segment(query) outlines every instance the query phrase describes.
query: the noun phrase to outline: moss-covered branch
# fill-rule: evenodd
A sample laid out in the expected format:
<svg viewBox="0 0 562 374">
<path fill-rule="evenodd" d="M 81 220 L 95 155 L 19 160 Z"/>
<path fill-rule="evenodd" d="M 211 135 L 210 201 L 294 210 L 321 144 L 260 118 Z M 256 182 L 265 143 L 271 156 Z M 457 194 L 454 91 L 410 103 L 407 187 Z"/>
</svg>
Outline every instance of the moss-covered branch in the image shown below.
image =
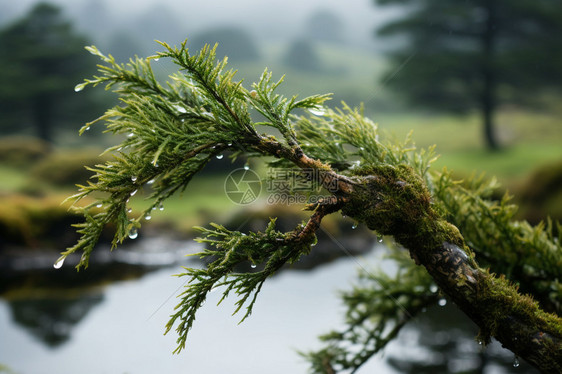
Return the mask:
<svg viewBox="0 0 562 374">
<path fill-rule="evenodd" d="M 88 50 L 100 57 L 105 64 L 100 66 L 101 75 L 78 86 L 106 84 L 121 96 L 122 104 L 110 110 L 102 117 L 109 132 L 128 135 L 120 145 L 110 148 L 115 159 L 93 169 L 95 176 L 73 197 L 76 202 L 88 194 L 98 200 L 81 209 L 86 221 L 78 227 L 82 238 L 61 257 L 81 250 L 83 254 L 79 267 L 86 265 L 103 227 L 110 222 L 117 228 L 113 242 L 116 246 L 141 225 L 141 219 L 175 192 L 185 189 L 193 177 L 215 156 L 229 149 L 232 156 L 268 157 L 271 167 L 292 167 L 298 170 L 315 170 L 312 179 L 326 191 L 325 199 L 307 208 L 313 212 L 308 222 L 287 233 L 275 231 L 273 220 L 263 233 L 240 233 L 215 224 L 212 229 L 202 229 L 202 241 L 215 249 L 205 249 L 200 255 L 211 260 L 204 269 L 185 269 L 190 281 L 166 329 L 177 329 L 179 350 L 184 347 L 197 310 L 213 288 L 222 285 L 224 298 L 232 293 L 238 297 L 237 311 L 246 306 L 245 318 L 249 315 L 264 281 L 286 263 L 294 261 L 311 250 L 320 221 L 325 215 L 339 211 L 381 235 L 391 236 L 408 251 L 415 263 L 424 267 L 434 283 L 480 327 L 480 340 L 486 344 L 493 336 L 513 352 L 547 373 L 562 373 L 562 319 L 545 311 L 558 312 L 559 278 L 562 259 L 560 244 L 541 227 L 535 229 L 512 221 L 512 210 L 506 201 L 494 203 L 487 200 L 480 184 L 461 186 L 444 173 L 429 172 L 434 156 L 433 149 L 417 151 L 409 138 L 403 143 L 383 138 L 376 125 L 354 109 L 331 110 L 322 106 L 329 96 L 321 95 L 302 99 L 282 97 L 275 91 L 282 80 L 273 83 L 271 73 L 266 71 L 250 90 L 234 80 L 235 71 L 226 71 L 226 60 L 215 62 L 215 49 L 207 47 L 195 54 L 190 54 L 184 42 L 179 48 L 162 43 L 165 50 L 152 58 L 134 60 L 122 66 L 92 47 Z M 422 306 L 437 299 L 427 289 L 429 277 L 419 276 L 404 277 L 405 286 L 394 297 L 405 296 L 405 308 L 396 302 L 393 315 L 383 296 L 387 289 L 372 294 L 373 309 L 357 310 L 359 317 L 350 320 L 351 330 L 329 339 L 359 339 L 353 333 L 370 320 L 383 317 L 383 323 L 363 329 L 364 351 L 346 363 L 358 366 L 383 347 Z M 171 59 L 181 69 L 166 86 L 158 84 L 149 65 L 155 57 Z M 138 189 L 151 185 L 151 206 L 139 217 L 129 217 L 128 203 Z M 322 368 L 334 368 L 330 359 L 348 360 L 337 344 L 328 354 L 310 357 Z M 236 267 L 247 261 L 262 267 L 258 271 L 238 274 Z M 525 290 L 536 293 L 542 305 L 519 292 L 515 282 L 521 282 Z M 254 123 L 249 106 L 256 109 L 266 120 Z M 501 255 L 521 258 L 512 266 L 507 266 Z M 501 275 L 496 275 L 476 262 L 480 257 Z M 364 302 L 348 302 L 351 309 L 364 307 Z M 260 130 L 265 127 L 281 134 L 279 138 Z M 533 258 L 532 250 L 540 254 L 540 258 Z M 310 114 L 299 114 L 299 110 L 309 110 Z"/>
</svg>

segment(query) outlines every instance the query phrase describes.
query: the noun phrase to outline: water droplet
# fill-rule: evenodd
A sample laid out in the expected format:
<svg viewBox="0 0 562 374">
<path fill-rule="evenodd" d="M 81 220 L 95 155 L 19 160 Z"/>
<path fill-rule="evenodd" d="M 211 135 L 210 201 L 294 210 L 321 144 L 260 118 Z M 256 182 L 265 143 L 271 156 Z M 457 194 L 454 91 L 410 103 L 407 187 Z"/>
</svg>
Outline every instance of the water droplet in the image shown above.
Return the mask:
<svg viewBox="0 0 562 374">
<path fill-rule="evenodd" d="M 132 132 L 128 134 L 129 139 L 130 138 L 134 136 L 134 133 Z"/>
<path fill-rule="evenodd" d="M 133 227 L 129 232 L 128 236 L 129 236 L 130 239 L 136 239 L 138 236 L 138 232 L 137 228 Z"/>
<path fill-rule="evenodd" d="M 336 147 L 340 145 L 340 143 L 339 142 L 335 142 L 334 144 Z"/>
<path fill-rule="evenodd" d="M 229 142 L 227 145 L 229 147 L 233 146 L 231 145 L 233 144 Z"/>
<path fill-rule="evenodd" d="M 312 242 L 310 246 L 313 247 L 317 245 L 317 242 L 313 242 L 313 244 Z"/>
<path fill-rule="evenodd" d="M 148 185 L 150 185 L 154 183 L 155 181 L 155 179 L 152 179 L 148 181 L 147 184 Z"/>
<path fill-rule="evenodd" d="M 443 307 L 444 306 L 447 304 L 447 300 L 445 298 L 441 298 L 438 302 L 438 305 Z"/>
<path fill-rule="evenodd" d="M 165 210 L 164 209 L 164 207 L 162 203 L 160 203 L 158 209 L 161 211 Z"/>
<path fill-rule="evenodd" d="M 244 165 L 244 170 L 249 170 L 250 168 L 251 167 L 247 164 Z"/>
<path fill-rule="evenodd" d="M 250 90 L 250 95 L 252 98 L 256 98 L 257 96 L 257 92 L 256 90 L 252 90 L 251 92 Z"/>
<path fill-rule="evenodd" d="M 145 216 L 145 220 L 148 220 L 146 221 L 151 220 L 151 218 L 152 218 L 150 214 L 149 214 Z"/>
<path fill-rule="evenodd" d="M 74 92 L 79 92 L 83 90 L 85 86 L 85 84 L 83 83 L 79 84 L 77 84 L 74 89 L 76 91 Z"/>
<path fill-rule="evenodd" d="M 255 268 L 258 266 L 256 264 L 252 263 L 251 266 L 251 268 Z"/>
<path fill-rule="evenodd" d="M 132 176 L 131 179 L 132 182 L 136 182 L 138 178 L 136 176 Z"/>
<path fill-rule="evenodd" d="M 223 156 L 222 154 L 218 154 L 217 156 L 216 154 L 216 158 L 220 160 L 221 158 L 222 160 Z"/>
<path fill-rule="evenodd" d="M 96 208 L 101 208 L 103 206 L 102 203 L 98 203 L 97 205 L 96 203 Z"/>
<path fill-rule="evenodd" d="M 360 147 L 360 150 L 363 151 L 366 149 L 364 147 Z"/>
<path fill-rule="evenodd" d="M 183 113 L 187 113 L 187 111 L 183 106 L 179 105 L 174 105 L 174 107 L 178 112 Z"/>
<path fill-rule="evenodd" d="M 309 108 L 308 111 L 312 114 L 318 116 L 322 116 L 326 114 L 326 111 L 324 107 L 321 106 L 317 106 L 313 108 Z"/>
<path fill-rule="evenodd" d="M 56 269 L 60 269 L 62 266 L 64 262 L 66 257 L 62 257 L 60 258 L 54 263 L 53 267 Z"/>
<path fill-rule="evenodd" d="M 438 291 L 438 287 L 436 285 L 432 285 L 430 286 L 430 290 L 432 293 L 436 293 Z"/>
<path fill-rule="evenodd" d="M 356 229 L 358 227 L 358 223 L 357 222 L 353 223 L 352 228 L 352 229 Z"/>
<path fill-rule="evenodd" d="M 132 208 L 128 208 L 127 211 L 129 213 L 133 212 L 132 211 Z"/>
<path fill-rule="evenodd" d="M 378 236 L 377 239 L 378 243 L 382 243 L 383 241 L 383 236 L 381 235 L 382 236 Z"/>
<path fill-rule="evenodd" d="M 89 131 L 90 130 L 90 126 L 86 127 L 85 131 Z"/>
<path fill-rule="evenodd" d="M 518 367 L 520 366 L 520 362 L 518 357 L 516 356 L 515 355 L 513 363 L 513 367 Z"/>
<path fill-rule="evenodd" d="M 137 192 L 139 190 L 135 190 L 131 192 L 130 195 L 130 196 L 134 196 Z"/>
<path fill-rule="evenodd" d="M 161 58 L 157 57 L 153 59 L 154 62 L 158 62 L 160 59 Z"/>
</svg>

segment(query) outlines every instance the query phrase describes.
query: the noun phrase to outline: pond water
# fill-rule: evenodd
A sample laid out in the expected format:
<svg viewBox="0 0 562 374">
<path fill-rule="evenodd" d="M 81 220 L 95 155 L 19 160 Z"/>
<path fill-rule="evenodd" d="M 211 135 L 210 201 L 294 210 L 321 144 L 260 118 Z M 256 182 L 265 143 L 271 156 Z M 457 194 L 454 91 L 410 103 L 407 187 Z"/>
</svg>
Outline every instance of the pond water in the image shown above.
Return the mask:
<svg viewBox="0 0 562 374">
<path fill-rule="evenodd" d="M 77 292 L 66 292 L 53 298 L 34 295 L 26 299 L 0 299 L 0 373 L 4 364 L 17 374 L 79 374 L 220 373 L 306 373 L 309 365 L 296 353 L 322 347 L 316 337 L 342 325 L 343 308 L 337 295 L 338 290 L 350 289 L 360 266 L 369 268 L 380 261 L 380 251 L 374 250 L 362 257 L 345 257 L 310 270 L 287 270 L 268 280 L 261 291 L 251 317 L 238 326 L 241 315 L 232 316 L 235 299 L 228 299 L 216 307 L 221 292 L 210 293 L 204 306 L 198 313 L 186 350 L 177 355 L 171 354 L 176 346 L 174 332 L 164 335 L 164 326 L 176 303 L 176 297 L 187 280 L 172 276 L 182 271 L 176 254 L 155 257 L 175 265 L 159 268 L 135 279 L 116 281 L 103 286 L 85 288 Z M 383 355 L 379 354 L 362 367 L 359 373 L 476 373 L 493 374 L 534 372 L 523 364 L 516 370 L 512 367 L 513 355 L 495 345 L 483 352 L 474 340 L 476 329 L 453 305 L 434 308 L 402 331 L 398 339 L 390 344 Z M 114 254 L 129 262 L 155 261 L 154 253 L 142 256 L 119 249 Z M 196 262 L 186 262 L 182 252 L 182 265 L 198 266 Z"/>
<path fill-rule="evenodd" d="M 63 342 L 41 337 L 30 327 L 15 323 L 15 318 L 22 319 L 21 314 L 31 313 L 4 300 L 0 301 L 0 362 L 20 374 L 45 373 L 97 373 L 127 373 L 134 374 L 164 372 L 223 373 L 305 373 L 308 366 L 296 351 L 319 347 L 317 336 L 340 324 L 343 311 L 336 292 L 348 288 L 355 276 L 358 263 L 356 258 L 344 258 L 309 271 L 288 270 L 269 280 L 260 294 L 252 316 L 238 326 L 240 315 L 230 316 L 234 309 L 233 300 L 227 300 L 217 307 L 219 292 L 210 294 L 205 305 L 199 312 L 188 342 L 187 349 L 178 355 L 172 355 L 176 337 L 174 333 L 163 335 L 164 326 L 176 302 L 176 296 L 186 280 L 172 275 L 182 270 L 179 266 L 167 267 L 134 280 L 116 282 L 96 291 L 88 291 L 90 295 L 82 295 L 87 308 L 74 307 L 74 313 L 82 316 L 79 321 L 55 324 L 53 333 L 67 337 Z M 380 359 L 375 359 L 369 366 L 376 367 L 378 373 L 395 373 Z"/>
</svg>

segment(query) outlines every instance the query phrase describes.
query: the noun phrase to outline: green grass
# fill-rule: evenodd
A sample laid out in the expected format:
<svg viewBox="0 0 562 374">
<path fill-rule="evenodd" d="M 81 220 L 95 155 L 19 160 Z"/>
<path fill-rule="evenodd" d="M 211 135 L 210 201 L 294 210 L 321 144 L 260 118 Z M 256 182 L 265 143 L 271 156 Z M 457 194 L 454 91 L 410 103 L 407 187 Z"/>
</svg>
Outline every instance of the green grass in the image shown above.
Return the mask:
<svg viewBox="0 0 562 374">
<path fill-rule="evenodd" d="M 12 166 L 0 164 L 0 193 L 5 192 L 10 192 L 15 191 L 19 189 L 25 185 L 27 181 L 27 168 L 23 167 L 19 167 L 17 168 Z"/>
<path fill-rule="evenodd" d="M 413 131 L 413 139 L 418 147 L 423 148 L 433 145 L 437 145 L 437 153 L 442 156 L 434 165 L 439 168 L 444 166 L 462 175 L 483 172 L 491 176 L 497 176 L 500 181 L 510 184 L 524 178 L 539 165 L 562 159 L 562 124 L 556 113 L 537 113 L 511 110 L 497 113 L 497 127 L 500 140 L 504 147 L 499 152 L 491 152 L 485 149 L 479 119 L 476 115 L 457 117 L 444 115 L 438 116 L 430 116 L 426 114 L 403 114 L 385 115 L 377 118 L 380 128 L 399 139 L 404 139 L 408 132 Z"/>
</svg>

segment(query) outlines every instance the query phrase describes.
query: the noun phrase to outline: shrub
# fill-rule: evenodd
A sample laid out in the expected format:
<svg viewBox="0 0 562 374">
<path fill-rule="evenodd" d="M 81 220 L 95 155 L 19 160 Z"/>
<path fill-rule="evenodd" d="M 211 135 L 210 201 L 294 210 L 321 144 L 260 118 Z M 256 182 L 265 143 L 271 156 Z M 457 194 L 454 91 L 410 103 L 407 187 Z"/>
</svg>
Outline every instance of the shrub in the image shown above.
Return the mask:
<svg viewBox="0 0 562 374">
<path fill-rule="evenodd" d="M 47 156 L 50 152 L 50 145 L 46 142 L 34 137 L 14 136 L 0 137 L 0 162 L 9 165 L 21 167 L 22 166 L 28 165 Z"/>
<path fill-rule="evenodd" d="M 30 175 L 34 181 L 45 182 L 58 186 L 72 186 L 76 184 L 83 184 L 87 179 L 91 177 L 92 173 L 86 169 L 84 165 L 91 166 L 105 162 L 108 158 L 99 156 L 100 150 L 88 149 L 77 151 L 61 151 L 53 153 L 36 164 L 31 170 Z"/>
</svg>

